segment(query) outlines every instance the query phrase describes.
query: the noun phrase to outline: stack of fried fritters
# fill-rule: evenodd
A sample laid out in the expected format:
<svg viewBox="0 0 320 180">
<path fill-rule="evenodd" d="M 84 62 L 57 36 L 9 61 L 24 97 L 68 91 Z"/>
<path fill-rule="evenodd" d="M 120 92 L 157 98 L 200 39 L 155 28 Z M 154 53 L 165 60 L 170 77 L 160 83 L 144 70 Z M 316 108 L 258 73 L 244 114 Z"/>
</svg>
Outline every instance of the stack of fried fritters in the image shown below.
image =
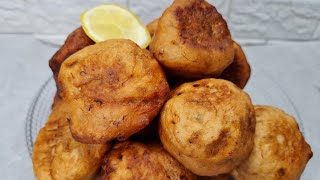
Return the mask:
<svg viewBox="0 0 320 180">
<path fill-rule="evenodd" d="M 142 49 L 132 41 L 123 39 L 116 39 L 95 43 L 85 34 L 81 27 L 70 34 L 65 43 L 49 61 L 57 86 L 57 92 L 51 114 L 46 124 L 37 137 L 33 151 L 33 167 L 37 179 L 157 179 L 228 179 L 232 176 L 236 179 L 299 179 L 308 161 L 312 156 L 311 148 L 305 141 L 294 118 L 279 109 L 268 106 L 253 106 L 249 96 L 242 90 L 250 77 L 250 67 L 239 44 L 232 40 L 227 24 L 215 8 L 204 0 L 175 0 L 171 6 L 167 8 L 160 18 L 149 24 L 148 28 L 152 36 L 152 41 L 148 49 Z"/>
</svg>

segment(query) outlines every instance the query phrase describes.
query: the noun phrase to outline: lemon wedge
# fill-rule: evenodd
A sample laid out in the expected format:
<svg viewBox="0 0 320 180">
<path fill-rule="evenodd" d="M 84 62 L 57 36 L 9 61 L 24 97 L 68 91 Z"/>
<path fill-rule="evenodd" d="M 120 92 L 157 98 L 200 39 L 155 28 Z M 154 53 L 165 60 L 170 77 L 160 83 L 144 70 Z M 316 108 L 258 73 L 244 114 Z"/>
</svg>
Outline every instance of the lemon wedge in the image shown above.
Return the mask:
<svg viewBox="0 0 320 180">
<path fill-rule="evenodd" d="M 151 37 L 147 29 L 136 15 L 129 10 L 116 4 L 103 4 L 93 8 L 82 13 L 80 19 L 82 26 L 85 32 L 93 41 L 98 42 L 104 41 L 110 39 L 129 39 L 133 41 L 137 44 L 142 48 L 146 48 L 149 44 L 151 40 Z"/>
</svg>

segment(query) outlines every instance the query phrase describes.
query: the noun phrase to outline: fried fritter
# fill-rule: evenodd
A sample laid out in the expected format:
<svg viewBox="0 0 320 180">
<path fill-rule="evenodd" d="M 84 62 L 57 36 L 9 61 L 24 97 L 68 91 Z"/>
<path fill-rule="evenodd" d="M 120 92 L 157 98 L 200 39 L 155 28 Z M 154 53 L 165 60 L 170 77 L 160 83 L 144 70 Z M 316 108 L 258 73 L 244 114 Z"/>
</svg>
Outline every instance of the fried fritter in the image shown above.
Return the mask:
<svg viewBox="0 0 320 180">
<path fill-rule="evenodd" d="M 55 80 L 56 80 L 62 63 L 70 56 L 76 52 L 82 49 L 87 46 L 94 44 L 94 40 L 93 42 L 85 33 L 82 28 L 83 27 L 80 27 L 76 29 L 66 38 L 64 45 L 57 51 L 49 61 L 49 65 L 54 75 Z"/>
<path fill-rule="evenodd" d="M 85 143 L 104 143 L 114 139 L 123 140 L 142 129 L 150 123 L 158 113 L 169 95 L 169 87 L 164 74 L 160 66 L 148 51 L 140 48 L 137 44 L 129 40 L 120 39 L 118 40 L 108 40 L 85 48 L 72 55 L 62 64 L 58 79 L 59 79 L 60 94 L 69 106 L 70 110 L 68 116 L 70 120 L 70 128 L 73 136 L 77 141 Z"/>
<path fill-rule="evenodd" d="M 215 8 L 204 0 L 175 0 L 171 6 L 167 8 L 159 20 L 157 29 L 150 45 L 150 50 L 156 58 L 171 76 L 177 76 L 185 78 L 192 78 L 215 77 L 219 76 L 223 71 L 226 68 L 232 63 L 234 56 L 233 42 L 229 31 L 225 21 Z"/>
<path fill-rule="evenodd" d="M 235 55 L 233 63 L 231 65 L 227 67 L 219 77 L 220 79 L 224 79 L 232 82 L 238 86 L 239 88 L 243 89 L 247 83 L 250 77 L 251 73 L 251 69 L 249 63 L 248 63 L 245 55 L 241 47 L 238 43 L 234 42 Z M 171 78 L 167 80 L 171 88 L 173 88 L 177 87 L 183 83 L 192 81 L 192 79 L 175 78 Z M 198 79 L 193 79 L 196 80 Z"/>
<path fill-rule="evenodd" d="M 235 42 L 233 43 L 235 51 L 235 55 L 233 63 L 223 71 L 223 72 L 219 77 L 219 78 L 231 81 L 232 82 L 242 89 L 244 88 L 250 78 L 251 70 L 249 63 L 248 63 L 245 55 L 241 47 L 238 43 Z"/>
<path fill-rule="evenodd" d="M 47 123 L 40 131 L 35 142 L 33 149 L 33 155 L 32 159 L 34 172 L 36 179 L 41 180 L 57 180 L 90 179 L 96 174 L 101 164 L 104 154 L 109 148 L 108 144 L 94 145 L 82 144 L 74 140 L 71 135 L 69 128 L 69 124 L 65 115 L 66 107 L 62 101 L 57 101 L 49 118 Z"/>
<path fill-rule="evenodd" d="M 300 131 L 297 123 L 294 118 L 283 111 L 274 107 L 268 106 L 255 106 L 256 118 L 256 132 L 254 140 L 254 147 L 252 152 L 248 159 L 242 163 L 239 167 L 232 172 L 232 174 L 236 180 L 289 180 L 300 179 L 301 174 L 302 174 L 307 163 L 312 158 L 312 152 L 310 147 L 306 142 Z"/>
<path fill-rule="evenodd" d="M 196 179 L 196 175 L 193 174 L 167 153 L 160 144 L 151 144 L 145 145 L 140 143 L 132 142 L 125 142 L 116 144 L 109 154 L 105 157 L 103 162 L 102 169 L 101 180 L 117 180 L 119 179 L 124 180 L 128 179 L 133 180 L 137 179 L 142 180 L 152 179 L 157 180 L 169 179 L 173 180 L 184 179 L 193 180 L 191 179 Z"/>
<path fill-rule="evenodd" d="M 147 25 L 147 28 L 151 36 L 152 38 L 155 33 L 157 29 L 159 19 L 156 19 L 154 20 Z"/>
<path fill-rule="evenodd" d="M 238 43 L 234 42 L 235 55 L 233 63 L 223 71 L 223 72 L 219 77 L 219 79 L 224 79 L 232 82 L 238 86 L 239 88 L 243 89 L 247 83 L 250 77 L 251 73 L 251 69 L 249 63 L 248 63 L 245 55 L 241 47 Z M 192 79 L 174 78 L 169 78 L 168 81 L 170 88 L 174 88 L 186 82 L 188 82 L 192 81 Z M 196 80 L 198 79 L 193 79 Z"/>
<path fill-rule="evenodd" d="M 183 84 L 174 91 L 171 98 L 165 104 L 161 113 L 159 134 L 161 141 L 168 152 L 187 168 L 197 175 L 204 176 L 214 176 L 230 172 L 244 160 L 249 156 L 253 146 L 253 138 L 255 130 L 255 118 L 254 109 L 249 96 L 235 85 L 229 81 L 218 79 L 204 79 L 197 81 Z"/>
</svg>

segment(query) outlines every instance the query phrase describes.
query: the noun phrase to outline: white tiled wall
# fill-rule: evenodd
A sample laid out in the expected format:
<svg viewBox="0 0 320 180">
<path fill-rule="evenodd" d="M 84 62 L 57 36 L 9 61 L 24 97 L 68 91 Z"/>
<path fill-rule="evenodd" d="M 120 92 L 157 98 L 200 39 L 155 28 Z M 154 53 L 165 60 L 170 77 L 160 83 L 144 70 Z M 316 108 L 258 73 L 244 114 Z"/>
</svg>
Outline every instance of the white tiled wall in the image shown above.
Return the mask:
<svg viewBox="0 0 320 180">
<path fill-rule="evenodd" d="M 214 4 L 223 15 L 227 21 L 234 37 L 234 38 L 256 43 L 266 43 L 273 40 L 282 41 L 300 41 L 304 40 L 311 41 L 316 41 L 320 40 L 320 0 L 222 0 L 209 0 L 210 3 Z M 145 24 L 160 16 L 163 11 L 173 0 L 0 0 L 0 33 L 20 34 L 21 33 L 33 33 L 37 38 L 55 43 L 61 43 L 67 34 L 80 24 L 79 19 L 79 15 L 85 10 L 101 3 L 116 3 L 129 8 L 137 14 Z"/>
</svg>

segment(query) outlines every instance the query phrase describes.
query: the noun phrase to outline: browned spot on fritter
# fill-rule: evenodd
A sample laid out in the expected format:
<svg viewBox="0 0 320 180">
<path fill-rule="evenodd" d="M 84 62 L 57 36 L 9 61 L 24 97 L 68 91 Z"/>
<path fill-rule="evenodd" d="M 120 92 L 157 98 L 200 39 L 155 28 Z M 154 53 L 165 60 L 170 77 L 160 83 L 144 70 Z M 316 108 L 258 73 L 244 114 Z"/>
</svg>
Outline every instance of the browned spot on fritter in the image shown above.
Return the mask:
<svg viewBox="0 0 320 180">
<path fill-rule="evenodd" d="M 200 134 L 202 134 L 200 132 L 196 132 L 192 134 L 188 141 L 190 142 L 188 143 L 192 143 L 190 144 L 195 143 L 196 143 L 198 139 Z"/>
<path fill-rule="evenodd" d="M 105 158 L 103 161 L 103 164 L 106 164 L 102 166 L 102 170 L 105 174 L 107 176 L 113 172 L 114 170 L 115 172 L 115 168 L 110 164 L 109 159 Z"/>
<path fill-rule="evenodd" d="M 106 71 L 106 80 L 108 84 L 114 84 L 119 82 L 119 77 L 118 70 L 112 68 L 108 68 Z"/>
<path fill-rule="evenodd" d="M 222 17 L 212 5 L 203 0 L 198 0 L 193 3 L 189 6 L 182 8 L 177 8 L 175 14 L 178 21 L 180 32 L 180 37 L 183 43 L 196 47 L 204 48 L 208 47 L 213 48 L 222 49 L 220 42 L 227 40 L 230 40 L 230 38 L 225 38 L 231 36 L 226 23 Z"/>
<path fill-rule="evenodd" d="M 97 99 L 93 101 L 95 102 L 99 105 L 101 106 L 103 103 L 103 101 L 99 99 Z"/>
<path fill-rule="evenodd" d="M 285 176 L 285 169 L 284 168 L 280 168 L 277 172 L 279 176 Z"/>
<path fill-rule="evenodd" d="M 207 154 L 212 156 L 216 154 L 227 145 L 227 141 L 229 134 L 229 132 L 225 130 L 223 130 L 219 135 L 218 139 L 217 139 L 213 141 L 208 145 L 207 144 L 206 151 Z"/>
</svg>

